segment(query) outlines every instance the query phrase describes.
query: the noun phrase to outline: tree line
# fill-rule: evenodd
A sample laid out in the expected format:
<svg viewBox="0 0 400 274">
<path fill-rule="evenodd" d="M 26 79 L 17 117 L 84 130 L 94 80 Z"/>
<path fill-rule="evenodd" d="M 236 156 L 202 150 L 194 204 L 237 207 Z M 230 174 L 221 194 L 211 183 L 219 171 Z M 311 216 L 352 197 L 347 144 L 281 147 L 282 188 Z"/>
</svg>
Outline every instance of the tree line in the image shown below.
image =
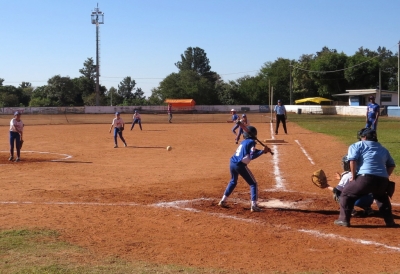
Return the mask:
<svg viewBox="0 0 400 274">
<path fill-rule="evenodd" d="M 336 50 L 325 47 L 320 51 L 313 54 L 304 54 L 297 60 L 279 58 L 272 62 L 265 62 L 255 76 L 246 75 L 235 80 L 223 81 L 219 74 L 211 70 L 210 62 L 205 51 L 198 47 L 188 47 L 175 64 L 179 71 L 170 74 L 161 81 L 158 87 L 152 89 L 150 97 L 146 98 L 142 89 L 136 86 L 136 81 L 129 76 L 125 77 L 116 87 L 107 88 L 100 85 L 99 96 L 100 105 L 162 105 L 165 99 L 194 99 L 197 105 L 249 105 L 268 104 L 268 90 L 273 86 L 274 98 L 278 98 L 287 103 L 302 98 L 319 96 L 331 99 L 333 94 L 344 93 L 346 89 L 379 88 L 379 77 L 382 90 L 397 90 L 398 82 L 398 56 L 383 46 L 374 51 L 361 47 L 354 55 L 350 56 Z M 96 105 L 95 83 L 96 79 L 96 65 L 91 57 L 83 62 L 83 68 L 79 69 L 80 77 L 71 79 L 67 76 L 55 75 L 47 81 L 47 85 L 34 87 L 28 82 L 23 82 L 17 87 L 9 85 L 3 85 L 4 79 L 0 78 L 0 107 L 24 107 L 73 106 Z"/>
</svg>

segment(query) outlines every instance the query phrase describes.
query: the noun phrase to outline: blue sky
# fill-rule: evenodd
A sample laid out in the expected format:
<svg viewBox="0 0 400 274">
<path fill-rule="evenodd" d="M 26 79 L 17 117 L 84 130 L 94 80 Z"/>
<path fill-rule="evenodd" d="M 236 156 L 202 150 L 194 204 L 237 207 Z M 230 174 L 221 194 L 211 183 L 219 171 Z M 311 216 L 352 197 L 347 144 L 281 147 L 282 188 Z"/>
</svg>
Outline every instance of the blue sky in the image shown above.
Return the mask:
<svg viewBox="0 0 400 274">
<path fill-rule="evenodd" d="M 104 25 L 100 25 L 100 83 L 108 88 L 117 86 L 124 77 L 129 76 L 136 80 L 137 86 L 142 88 L 148 97 L 151 93 L 151 89 L 158 86 L 160 81 L 171 73 L 179 71 L 174 65 L 188 47 L 199 47 L 205 50 L 210 61 L 211 69 L 220 74 L 225 81 L 234 80 L 245 75 L 255 75 L 265 62 L 274 61 L 280 57 L 297 60 L 303 54 L 314 54 L 325 46 L 352 56 L 360 47 L 376 50 L 380 45 L 397 54 L 400 37 L 399 0 L 374 1 L 370 0 L 182 0 L 104 0 L 100 1 L 76 0 L 0 0 L 0 78 L 5 79 L 4 84 L 18 86 L 22 81 L 31 82 L 33 86 L 45 85 L 48 79 L 55 75 L 68 76 L 72 78 L 80 76 L 79 70 L 87 58 L 96 56 L 96 29 L 90 20 L 91 13 L 97 5 L 104 14 Z"/>
</svg>

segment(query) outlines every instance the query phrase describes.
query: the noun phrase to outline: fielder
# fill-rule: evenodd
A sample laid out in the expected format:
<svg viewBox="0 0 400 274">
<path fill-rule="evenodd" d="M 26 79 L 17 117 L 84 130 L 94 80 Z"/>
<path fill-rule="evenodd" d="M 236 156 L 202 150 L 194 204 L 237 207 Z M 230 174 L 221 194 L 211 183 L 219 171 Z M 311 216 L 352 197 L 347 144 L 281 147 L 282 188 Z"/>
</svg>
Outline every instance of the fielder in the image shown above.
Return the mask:
<svg viewBox="0 0 400 274">
<path fill-rule="evenodd" d="M 242 114 L 242 116 L 241 123 L 245 126 L 249 126 L 250 124 L 250 122 L 249 122 L 247 117 L 246 114 Z M 240 138 L 240 137 L 243 133 L 243 128 L 240 127 L 239 130 L 238 135 L 237 133 L 236 143 L 237 145 Z"/>
<path fill-rule="evenodd" d="M 123 137 L 122 132 L 124 129 L 124 122 L 122 118 L 120 117 L 120 113 L 116 111 L 115 116 L 117 116 L 113 119 L 109 132 L 110 134 L 113 127 L 114 125 L 114 141 L 115 145 L 114 148 L 118 148 L 117 140 L 117 136 L 118 134 L 120 138 L 123 142 L 125 147 L 127 147 L 127 144 L 124 138 Z"/>
<path fill-rule="evenodd" d="M 229 123 L 235 123 L 235 125 L 232 129 L 233 134 L 236 136 L 235 139 L 235 143 L 237 144 L 238 142 L 236 141 L 237 137 L 236 129 L 240 126 L 235 122 L 239 119 L 239 117 L 236 113 L 236 110 L 235 109 L 231 109 L 231 111 L 230 111 L 232 115 L 232 116 L 231 120 L 226 121 Z"/>
<path fill-rule="evenodd" d="M 366 123 L 365 128 L 371 128 L 376 131 L 377 129 L 378 119 L 380 110 L 380 106 L 376 103 L 375 102 L 375 98 L 374 96 L 370 96 L 369 99 L 370 102 L 367 107 L 366 118 Z"/>
<path fill-rule="evenodd" d="M 135 124 L 138 123 L 140 128 L 140 130 L 142 130 L 141 121 L 141 116 L 137 110 L 134 111 L 132 126 L 131 125 L 131 130 L 133 129 Z"/>
<path fill-rule="evenodd" d="M 245 132 L 243 134 L 244 140 L 243 140 L 230 160 L 230 167 L 231 179 L 226 189 L 222 198 L 218 204 L 220 207 L 227 208 L 227 199 L 231 194 L 234 190 L 237 184 L 239 174 L 248 183 L 250 187 L 251 199 L 251 212 L 260 212 L 261 210 L 257 205 L 258 196 L 258 192 L 257 183 L 253 175 L 247 166 L 251 161 L 266 153 L 271 152 L 270 147 L 269 149 L 266 145 L 263 150 L 259 150 L 255 148 L 256 145 L 255 138 L 257 138 L 257 129 L 252 126 L 248 126 L 249 133 Z"/>
<path fill-rule="evenodd" d="M 20 151 L 22 146 L 23 140 L 23 131 L 24 125 L 21 119 L 20 120 L 21 114 L 18 110 L 14 114 L 14 118 L 11 119 L 10 124 L 10 130 L 9 128 L 10 134 L 10 139 L 9 137 L 10 143 L 10 154 L 9 161 L 13 161 L 14 159 L 14 142 L 15 144 L 17 153 L 17 157 L 14 162 L 19 162 L 20 160 Z"/>
</svg>

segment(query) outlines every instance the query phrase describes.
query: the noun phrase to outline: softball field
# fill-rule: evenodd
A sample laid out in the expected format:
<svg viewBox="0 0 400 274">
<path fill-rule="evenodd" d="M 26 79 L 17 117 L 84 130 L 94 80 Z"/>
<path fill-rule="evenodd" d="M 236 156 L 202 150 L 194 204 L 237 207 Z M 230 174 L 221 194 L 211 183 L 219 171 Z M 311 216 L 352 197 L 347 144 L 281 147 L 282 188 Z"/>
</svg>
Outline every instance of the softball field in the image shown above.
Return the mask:
<svg viewBox="0 0 400 274">
<path fill-rule="evenodd" d="M 61 232 L 61 240 L 77 245 L 101 256 L 116 256 L 128 261 L 140 260 L 161 264 L 173 264 L 257 273 L 400 273 L 400 237 L 397 228 L 386 228 L 382 219 L 376 215 L 368 218 L 352 218 L 352 228 L 338 227 L 333 224 L 339 214 L 339 207 L 333 200 L 330 191 L 316 188 L 311 182 L 311 173 L 320 168 L 325 170 L 330 184 L 335 185 L 334 173 L 341 170 L 341 157 L 347 153 L 347 146 L 326 135 L 309 132 L 292 123 L 288 123 L 288 135 L 283 134 L 283 128 L 275 137 L 273 126 L 265 116 L 249 113 L 249 122 L 258 129 L 258 139 L 276 139 L 268 143 L 275 155 L 266 154 L 251 162 L 249 166 L 259 184 L 259 201 L 264 210 L 259 213 L 251 213 L 249 187 L 240 177 L 238 185 L 228 202 L 230 207 L 226 209 L 217 206 L 230 178 L 229 160 L 236 149 L 230 123 L 225 123 L 231 115 L 174 115 L 172 124 L 167 123 L 167 115 L 142 115 L 143 132 L 137 125 L 130 131 L 131 114 L 121 115 L 127 124 L 124 134 L 128 147 L 113 148 L 113 134 L 108 132 L 113 115 L 21 116 L 25 124 L 23 146 L 20 163 L 8 162 L 8 124 L 11 117 L 0 117 L 1 142 L 0 149 L 0 229 L 36 228 L 51 229 Z M 400 195 L 396 192 L 392 203 L 396 222 L 400 223 Z M 400 182 L 394 175 L 393 181 Z M 171 152 L 165 149 L 171 145 Z"/>
</svg>

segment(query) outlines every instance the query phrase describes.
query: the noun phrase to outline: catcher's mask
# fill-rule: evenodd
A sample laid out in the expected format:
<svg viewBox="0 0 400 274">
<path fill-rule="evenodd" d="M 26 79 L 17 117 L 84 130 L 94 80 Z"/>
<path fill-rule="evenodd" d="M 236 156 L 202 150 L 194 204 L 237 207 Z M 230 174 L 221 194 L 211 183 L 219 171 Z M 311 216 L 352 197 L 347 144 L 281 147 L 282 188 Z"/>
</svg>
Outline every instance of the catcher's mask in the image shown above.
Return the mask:
<svg viewBox="0 0 400 274">
<path fill-rule="evenodd" d="M 350 163 L 346 154 L 344 157 L 343 155 L 342 162 L 342 166 L 344 171 L 350 171 Z"/>
<path fill-rule="evenodd" d="M 257 129 L 255 127 L 251 126 L 247 126 L 247 128 L 249 132 L 250 133 L 246 132 L 243 133 L 243 137 L 246 139 L 255 139 L 257 136 Z"/>
<path fill-rule="evenodd" d="M 358 140 L 361 140 L 362 137 L 364 137 L 369 141 L 373 141 L 378 142 L 377 135 L 376 131 L 370 128 L 365 128 L 358 131 L 357 136 Z"/>
</svg>

